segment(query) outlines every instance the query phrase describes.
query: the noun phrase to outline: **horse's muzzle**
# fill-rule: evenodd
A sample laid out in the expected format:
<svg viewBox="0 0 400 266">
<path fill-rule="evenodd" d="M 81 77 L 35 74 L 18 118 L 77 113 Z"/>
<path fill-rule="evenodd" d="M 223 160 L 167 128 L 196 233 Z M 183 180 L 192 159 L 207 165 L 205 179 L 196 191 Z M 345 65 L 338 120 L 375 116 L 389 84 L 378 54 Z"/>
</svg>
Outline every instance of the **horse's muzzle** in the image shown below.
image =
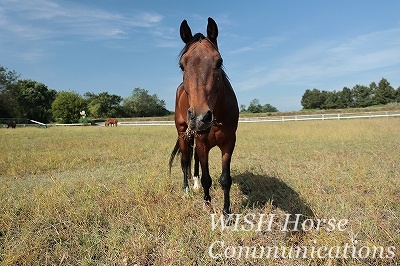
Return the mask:
<svg viewBox="0 0 400 266">
<path fill-rule="evenodd" d="M 206 111 L 205 113 L 197 114 L 194 110 L 190 108 L 187 113 L 188 123 L 189 128 L 197 132 L 202 131 L 209 129 L 212 125 L 213 118 L 213 114 L 211 110 Z"/>
</svg>

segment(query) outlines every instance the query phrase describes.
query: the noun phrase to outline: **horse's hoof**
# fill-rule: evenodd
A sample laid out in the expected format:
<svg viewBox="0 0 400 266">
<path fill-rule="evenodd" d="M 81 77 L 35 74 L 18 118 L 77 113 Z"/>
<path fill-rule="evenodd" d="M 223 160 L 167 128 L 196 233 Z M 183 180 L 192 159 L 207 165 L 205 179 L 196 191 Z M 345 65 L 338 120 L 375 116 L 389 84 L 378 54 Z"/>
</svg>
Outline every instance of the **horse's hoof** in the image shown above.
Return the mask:
<svg viewBox="0 0 400 266">
<path fill-rule="evenodd" d="M 185 187 L 185 195 L 188 196 L 189 194 L 189 187 Z"/>
<path fill-rule="evenodd" d="M 207 202 L 211 203 L 211 196 L 209 195 L 205 195 L 204 197 L 204 201 Z"/>
<path fill-rule="evenodd" d="M 233 224 L 233 219 L 231 219 L 230 211 L 227 211 L 223 210 L 224 222 L 225 220 L 225 225 L 229 226 Z"/>
<path fill-rule="evenodd" d="M 199 182 L 199 178 L 198 176 L 194 176 L 193 179 L 194 182 L 193 187 L 194 190 L 198 190 L 200 187 Z"/>
</svg>

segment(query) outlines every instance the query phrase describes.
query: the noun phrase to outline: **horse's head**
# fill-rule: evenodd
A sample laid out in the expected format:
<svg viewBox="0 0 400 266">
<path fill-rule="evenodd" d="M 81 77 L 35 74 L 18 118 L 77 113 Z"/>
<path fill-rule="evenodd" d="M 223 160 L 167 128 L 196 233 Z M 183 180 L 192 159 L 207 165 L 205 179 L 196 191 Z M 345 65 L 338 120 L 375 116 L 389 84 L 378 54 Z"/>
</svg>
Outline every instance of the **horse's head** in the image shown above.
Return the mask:
<svg viewBox="0 0 400 266">
<path fill-rule="evenodd" d="M 187 122 L 190 130 L 199 131 L 203 131 L 210 128 L 214 119 L 213 115 L 213 111 L 217 101 L 217 97 L 219 92 L 223 86 L 223 78 L 224 72 L 222 69 L 222 59 L 217 46 L 218 27 L 212 18 L 208 18 L 207 33 L 207 37 L 200 33 L 198 33 L 193 36 L 190 28 L 186 20 L 181 23 L 180 30 L 180 34 L 183 41 L 186 45 L 182 51 L 179 64 L 183 74 L 183 87 L 187 94 L 189 105 L 187 112 Z"/>
</svg>

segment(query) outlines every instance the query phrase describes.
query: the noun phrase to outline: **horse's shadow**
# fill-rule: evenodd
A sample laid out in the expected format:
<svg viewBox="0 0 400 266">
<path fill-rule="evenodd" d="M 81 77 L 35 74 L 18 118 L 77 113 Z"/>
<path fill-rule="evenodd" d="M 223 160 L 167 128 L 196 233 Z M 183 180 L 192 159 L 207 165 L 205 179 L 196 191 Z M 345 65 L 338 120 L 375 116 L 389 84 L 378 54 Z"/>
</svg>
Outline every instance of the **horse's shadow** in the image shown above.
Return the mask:
<svg viewBox="0 0 400 266">
<path fill-rule="evenodd" d="M 242 208 L 262 208 L 269 203 L 276 208 L 280 209 L 286 213 L 291 214 L 300 214 L 304 217 L 313 219 L 315 217 L 314 213 L 308 205 L 301 198 L 297 192 L 283 181 L 273 176 L 259 175 L 248 172 L 244 172 L 233 177 L 233 182 L 237 183 L 242 193 L 246 196 L 242 203 Z"/>
</svg>

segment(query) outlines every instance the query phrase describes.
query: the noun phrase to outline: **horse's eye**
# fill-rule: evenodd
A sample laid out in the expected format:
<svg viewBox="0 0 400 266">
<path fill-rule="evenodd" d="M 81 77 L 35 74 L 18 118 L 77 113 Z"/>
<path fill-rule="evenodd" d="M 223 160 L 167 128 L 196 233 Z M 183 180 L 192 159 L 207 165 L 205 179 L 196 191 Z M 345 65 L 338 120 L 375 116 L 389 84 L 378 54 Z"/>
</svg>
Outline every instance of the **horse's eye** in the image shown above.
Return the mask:
<svg viewBox="0 0 400 266">
<path fill-rule="evenodd" d="M 221 57 L 220 60 L 219 58 L 216 64 L 216 69 L 220 69 L 222 67 L 223 61 Z"/>
<path fill-rule="evenodd" d="M 179 66 L 182 71 L 184 71 L 184 68 L 183 64 L 180 63 Z"/>
</svg>

